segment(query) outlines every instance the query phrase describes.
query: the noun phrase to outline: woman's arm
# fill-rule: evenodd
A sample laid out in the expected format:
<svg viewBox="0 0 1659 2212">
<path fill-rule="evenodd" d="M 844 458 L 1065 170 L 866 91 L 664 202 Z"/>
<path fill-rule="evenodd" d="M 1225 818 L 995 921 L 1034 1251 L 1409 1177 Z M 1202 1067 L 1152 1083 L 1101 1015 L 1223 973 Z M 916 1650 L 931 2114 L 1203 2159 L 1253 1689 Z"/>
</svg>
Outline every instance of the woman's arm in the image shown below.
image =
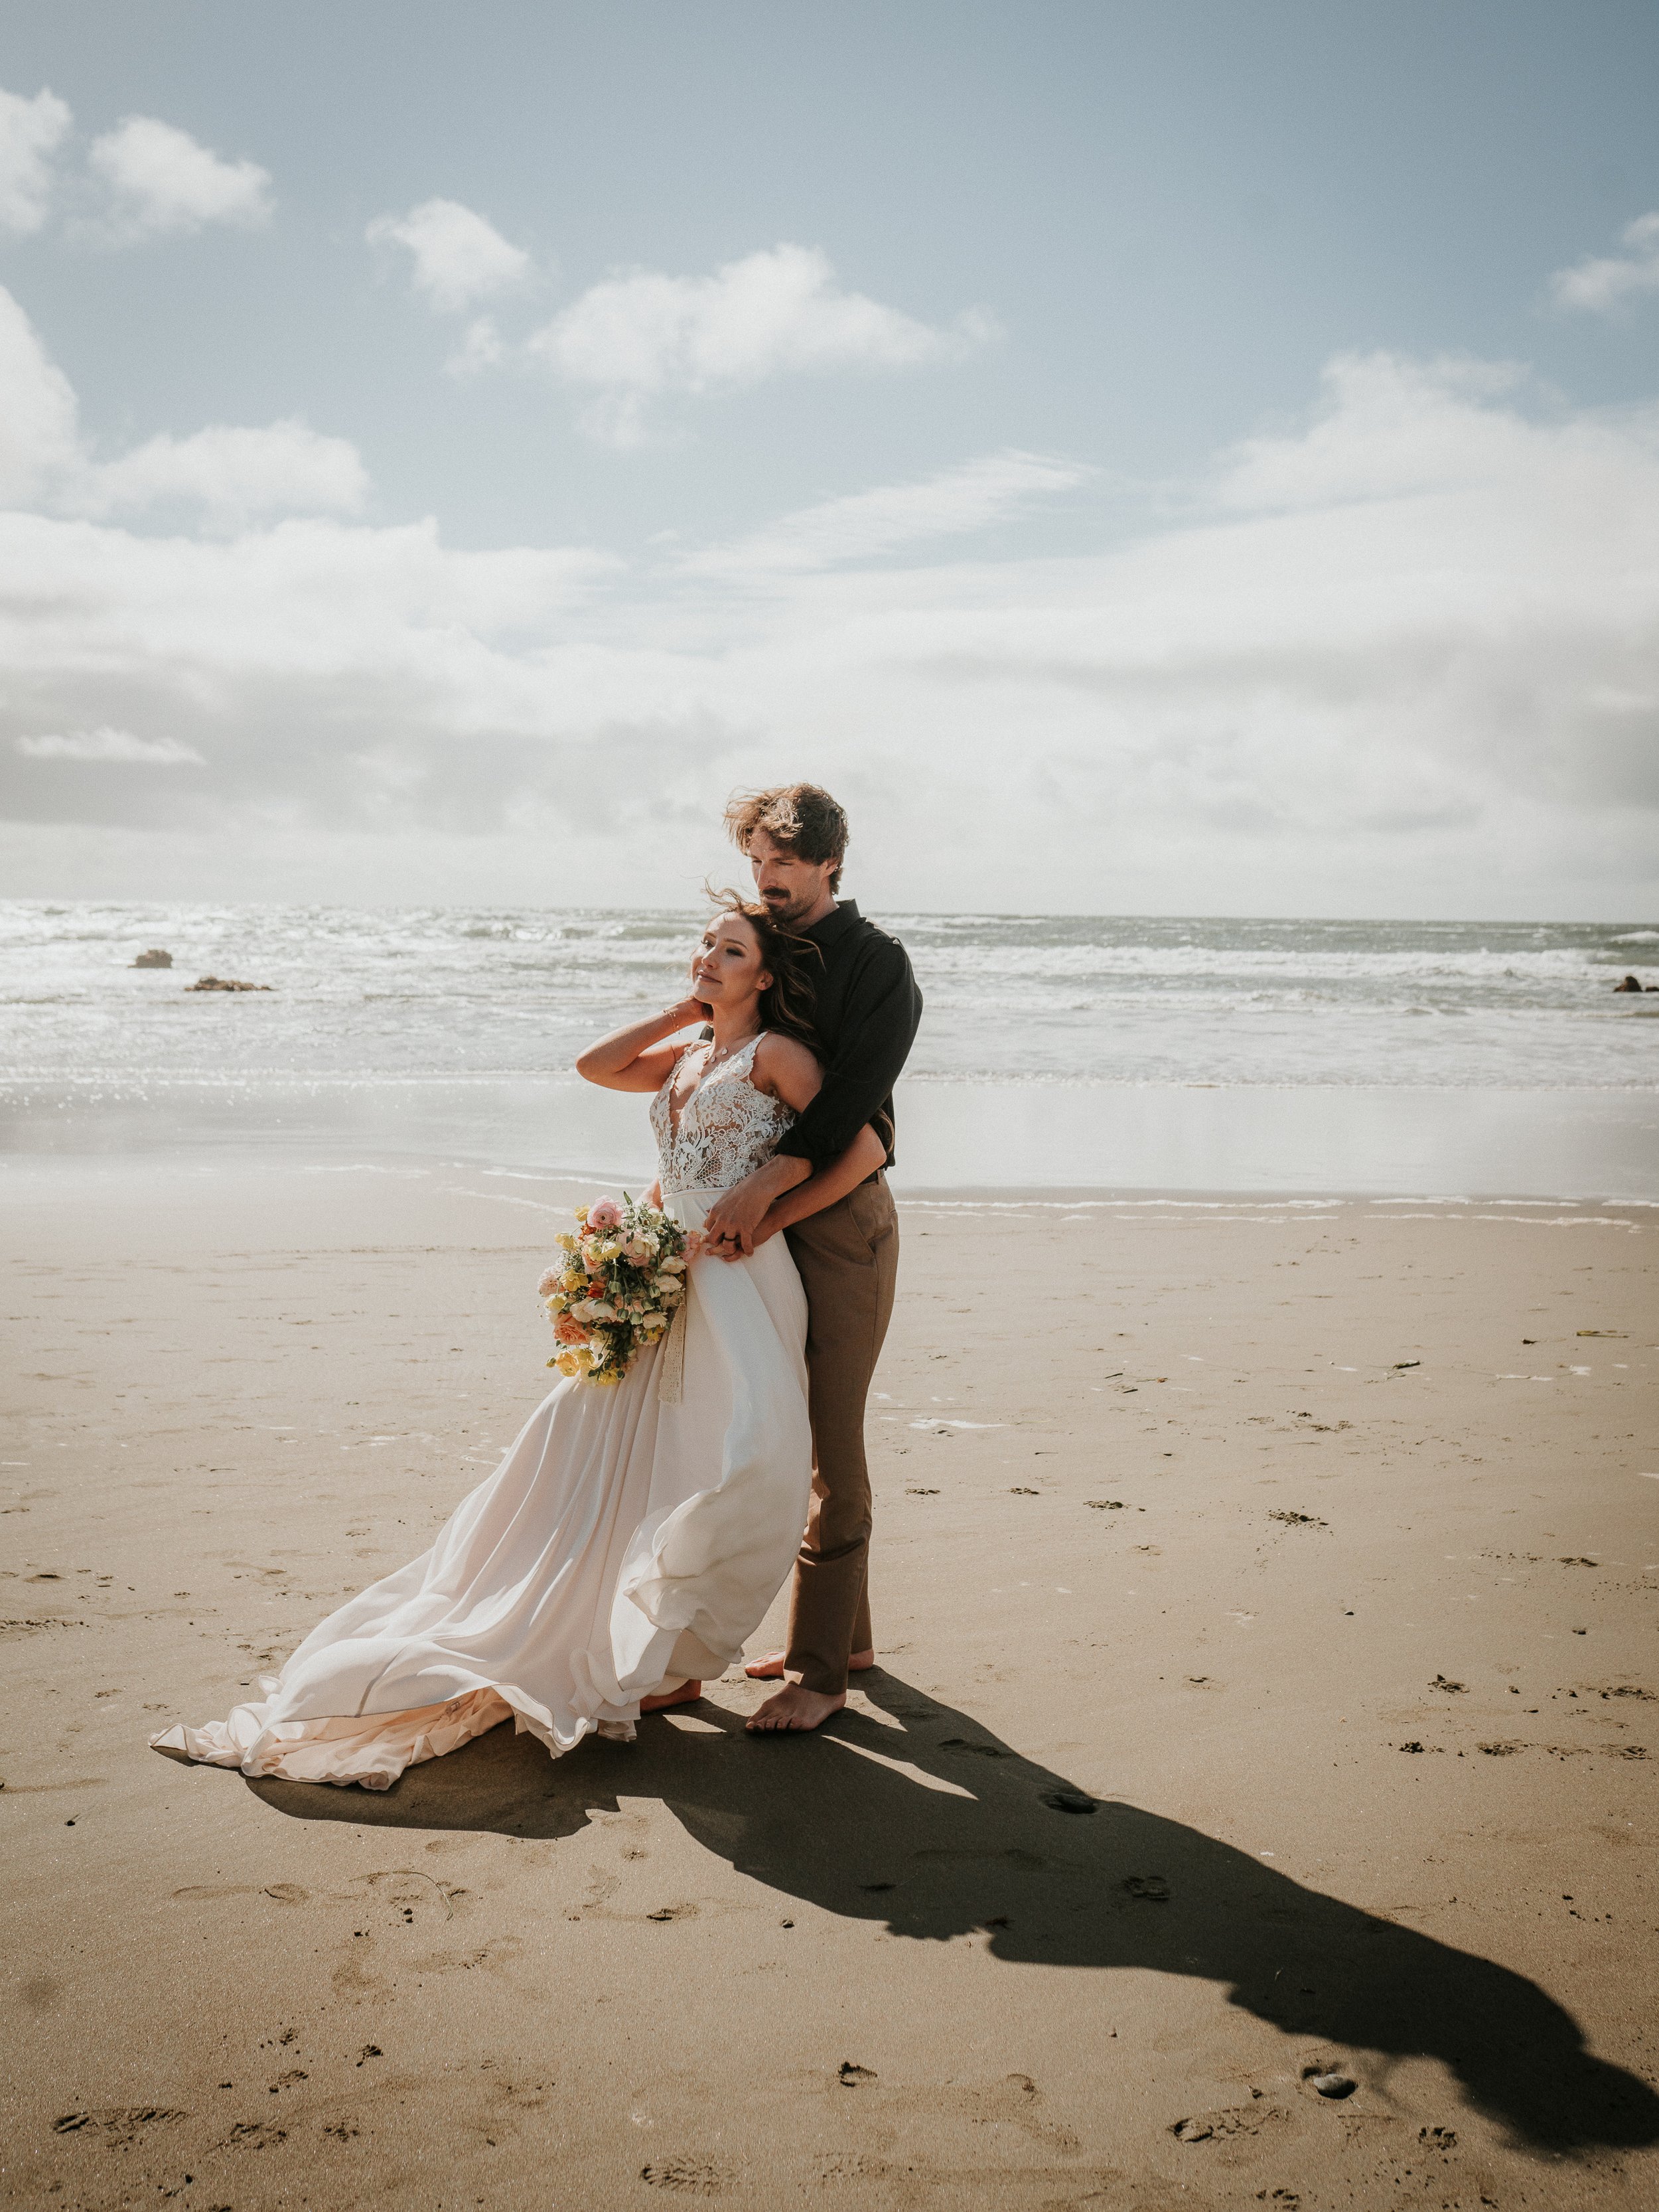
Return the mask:
<svg viewBox="0 0 1659 2212">
<path fill-rule="evenodd" d="M 659 1089 L 675 1063 L 677 1050 L 659 1042 L 694 1023 L 706 1022 L 708 1010 L 701 1001 L 688 998 L 655 1015 L 613 1032 L 586 1048 L 575 1061 L 576 1073 L 601 1087 L 626 1091 L 653 1092 Z"/>
<path fill-rule="evenodd" d="M 886 1145 L 872 1127 L 866 1123 L 852 1144 L 842 1154 L 800 1183 L 773 1200 L 753 1233 L 753 1243 L 757 1249 L 772 1236 L 835 1203 L 885 1164 Z M 733 1249 L 720 1256 L 741 1257 L 740 1250 Z"/>
</svg>

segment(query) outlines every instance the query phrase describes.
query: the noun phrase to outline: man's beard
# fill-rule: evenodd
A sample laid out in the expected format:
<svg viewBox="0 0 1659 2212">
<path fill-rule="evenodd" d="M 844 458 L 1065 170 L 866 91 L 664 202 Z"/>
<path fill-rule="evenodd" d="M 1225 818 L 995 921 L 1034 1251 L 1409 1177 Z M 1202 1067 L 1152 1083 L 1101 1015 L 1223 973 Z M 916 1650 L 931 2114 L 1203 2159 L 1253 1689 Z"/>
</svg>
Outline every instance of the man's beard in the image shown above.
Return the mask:
<svg viewBox="0 0 1659 2212">
<path fill-rule="evenodd" d="M 800 896 L 784 893 L 763 894 L 763 902 L 775 919 L 784 922 L 795 922 L 808 910 L 809 902 Z"/>
</svg>

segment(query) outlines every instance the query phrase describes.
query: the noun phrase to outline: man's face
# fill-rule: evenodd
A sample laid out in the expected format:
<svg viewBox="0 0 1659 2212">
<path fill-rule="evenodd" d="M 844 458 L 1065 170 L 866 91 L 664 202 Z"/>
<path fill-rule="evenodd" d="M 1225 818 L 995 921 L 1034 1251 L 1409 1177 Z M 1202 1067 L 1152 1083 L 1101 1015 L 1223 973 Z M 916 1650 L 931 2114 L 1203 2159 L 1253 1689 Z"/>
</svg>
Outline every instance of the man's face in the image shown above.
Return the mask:
<svg viewBox="0 0 1659 2212">
<path fill-rule="evenodd" d="M 787 925 L 800 924 L 832 897 L 829 881 L 835 869 L 834 861 L 811 862 L 775 842 L 768 833 L 758 830 L 751 834 L 747 849 L 758 896 L 774 915 Z"/>
</svg>

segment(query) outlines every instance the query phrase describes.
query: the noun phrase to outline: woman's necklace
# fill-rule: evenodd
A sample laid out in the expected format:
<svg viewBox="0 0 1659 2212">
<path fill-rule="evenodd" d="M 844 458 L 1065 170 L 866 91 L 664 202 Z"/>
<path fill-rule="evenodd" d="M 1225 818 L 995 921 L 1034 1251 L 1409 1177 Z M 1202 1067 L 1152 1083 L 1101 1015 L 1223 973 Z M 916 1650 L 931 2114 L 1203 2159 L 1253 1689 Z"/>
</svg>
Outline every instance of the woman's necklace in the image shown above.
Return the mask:
<svg viewBox="0 0 1659 2212">
<path fill-rule="evenodd" d="M 684 1115 L 716 1068 L 739 1053 L 752 1042 L 763 1032 L 757 1029 L 724 1050 L 712 1051 L 697 1073 L 696 1079 L 678 1105 L 671 1092 L 670 1103 L 671 1125 L 676 1134 Z"/>
<path fill-rule="evenodd" d="M 718 1048 L 711 1052 L 699 1073 L 696 1088 L 700 1088 L 716 1067 L 739 1053 L 755 1041 L 761 1033 L 759 1030 L 749 1033 L 734 1044 L 722 1050 Z"/>
</svg>

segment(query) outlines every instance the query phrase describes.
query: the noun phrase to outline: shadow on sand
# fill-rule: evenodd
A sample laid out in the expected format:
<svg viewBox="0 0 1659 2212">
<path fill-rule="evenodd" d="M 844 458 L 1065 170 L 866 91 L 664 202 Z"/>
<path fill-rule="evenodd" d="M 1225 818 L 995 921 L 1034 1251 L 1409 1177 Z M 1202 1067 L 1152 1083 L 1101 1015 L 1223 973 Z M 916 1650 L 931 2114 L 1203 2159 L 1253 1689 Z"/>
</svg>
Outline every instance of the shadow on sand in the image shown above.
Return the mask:
<svg viewBox="0 0 1659 2212">
<path fill-rule="evenodd" d="M 897 1728 L 848 1711 L 816 1738 L 751 1738 L 735 1715 L 708 1701 L 687 1710 L 717 1733 L 648 1718 L 631 1748 L 592 1741 L 555 1763 L 534 1741 L 502 1727 L 451 1755 L 412 1769 L 386 1795 L 267 1779 L 247 1785 L 286 1815 L 368 1826 L 486 1831 L 541 1839 L 568 1837 L 623 1796 L 659 1798 L 704 1846 L 754 1880 L 835 1914 L 883 1923 L 896 1936 L 927 1942 L 983 1929 L 995 1958 L 1063 1967 L 1147 1969 L 1226 1984 L 1231 2002 L 1287 2033 L 1399 2057 L 1435 2057 L 1454 2072 L 1472 2103 L 1525 2144 L 1559 2151 L 1659 2141 L 1659 2099 L 1644 2081 L 1589 2054 L 1573 2018 L 1533 1983 L 1497 1965 L 1311 1890 L 1198 1831 L 1121 1802 L 1098 1802 L 1018 1753 L 964 1716 L 878 1668 L 859 1685 Z"/>
</svg>

